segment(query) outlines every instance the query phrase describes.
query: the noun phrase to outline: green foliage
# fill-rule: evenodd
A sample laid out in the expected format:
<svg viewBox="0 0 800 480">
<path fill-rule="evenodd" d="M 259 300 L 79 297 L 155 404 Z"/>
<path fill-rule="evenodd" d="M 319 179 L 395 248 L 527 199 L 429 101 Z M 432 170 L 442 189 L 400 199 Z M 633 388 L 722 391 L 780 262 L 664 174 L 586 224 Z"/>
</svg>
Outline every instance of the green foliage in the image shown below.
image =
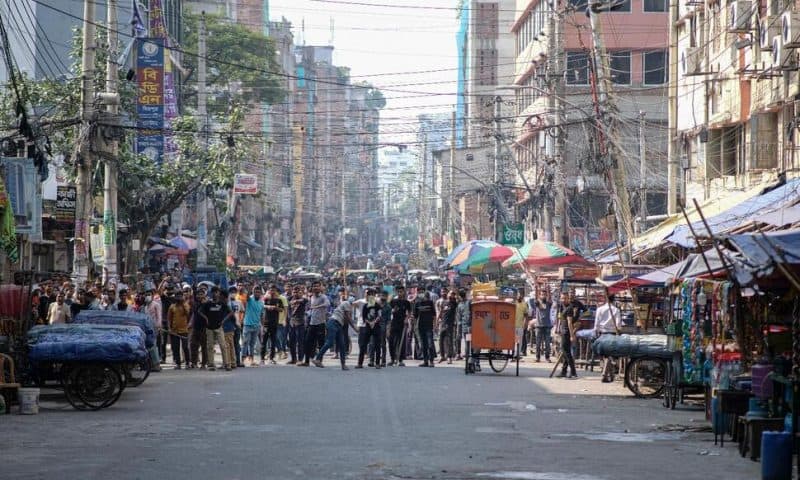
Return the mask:
<svg viewBox="0 0 800 480">
<path fill-rule="evenodd" d="M 378 110 L 383 109 L 386 105 L 386 101 L 385 97 L 381 91 L 377 88 L 367 82 L 361 82 L 354 85 L 367 90 L 366 97 L 366 104 L 367 108 Z"/>
<path fill-rule="evenodd" d="M 284 100 L 284 92 L 281 87 L 280 68 L 276 56 L 276 50 L 273 40 L 258 32 L 253 31 L 241 25 L 233 23 L 219 16 L 206 14 L 207 40 L 207 65 L 208 75 L 207 84 L 210 92 L 225 92 L 219 96 L 209 95 L 209 111 L 213 113 L 226 111 L 231 99 L 248 104 L 254 102 L 272 104 Z M 182 50 L 193 53 L 183 55 L 184 64 L 194 72 L 186 84 L 186 95 L 196 92 L 196 72 L 198 56 L 192 54 L 198 51 L 198 28 L 200 16 L 185 13 L 183 19 L 184 39 Z M 232 95 L 233 90 L 238 94 Z"/>
</svg>

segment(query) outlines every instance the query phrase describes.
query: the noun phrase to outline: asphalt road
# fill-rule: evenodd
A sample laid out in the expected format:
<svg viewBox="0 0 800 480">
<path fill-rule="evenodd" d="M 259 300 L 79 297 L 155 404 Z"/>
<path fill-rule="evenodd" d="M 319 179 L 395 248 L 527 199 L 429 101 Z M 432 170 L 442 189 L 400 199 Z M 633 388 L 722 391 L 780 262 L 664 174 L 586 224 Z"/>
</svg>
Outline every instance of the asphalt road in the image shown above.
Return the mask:
<svg viewBox="0 0 800 480">
<path fill-rule="evenodd" d="M 97 412 L 77 412 L 56 396 L 45 395 L 39 416 L 0 415 L 0 478 L 5 479 L 319 479 L 477 479 L 564 480 L 695 479 L 715 477 L 731 480 L 760 478 L 760 465 L 739 457 L 732 442 L 723 449 L 713 446 L 712 433 L 686 431 L 707 425 L 699 409 L 665 410 L 658 400 L 633 399 L 620 384 L 602 385 L 594 373 L 575 380 L 548 379 L 548 366 L 525 364 L 518 379 L 512 371 L 465 376 L 460 366 L 423 369 L 410 362 L 408 367 L 341 371 L 332 362 L 325 369 L 276 366 L 212 372 L 167 370 L 153 375 L 143 386 L 126 390 L 116 406 Z"/>
</svg>

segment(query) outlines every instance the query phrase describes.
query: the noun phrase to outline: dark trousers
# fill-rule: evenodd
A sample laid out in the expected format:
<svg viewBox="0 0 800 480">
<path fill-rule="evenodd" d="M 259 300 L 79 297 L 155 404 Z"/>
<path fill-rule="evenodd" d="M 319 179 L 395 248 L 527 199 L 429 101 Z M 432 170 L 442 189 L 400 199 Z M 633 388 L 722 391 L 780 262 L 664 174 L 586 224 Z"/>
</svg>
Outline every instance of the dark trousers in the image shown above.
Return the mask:
<svg viewBox="0 0 800 480">
<path fill-rule="evenodd" d="M 205 366 L 207 363 L 207 355 L 208 357 L 206 338 L 206 333 L 205 329 L 192 329 L 189 338 L 190 359 L 192 364 L 200 364 Z"/>
<path fill-rule="evenodd" d="M 241 353 L 241 346 L 242 328 L 237 326 L 234 331 L 234 349 L 235 365 L 239 366 L 242 364 Z"/>
<path fill-rule="evenodd" d="M 289 326 L 288 337 L 288 346 L 292 362 L 303 362 L 305 355 L 305 348 L 306 326 L 301 324 L 302 325 L 293 325 Z"/>
<path fill-rule="evenodd" d="M 566 375 L 568 367 L 569 367 L 571 375 L 576 376 L 576 370 L 575 363 L 572 351 L 572 346 L 571 337 L 569 333 L 561 334 L 562 362 L 563 360 L 561 375 Z"/>
<path fill-rule="evenodd" d="M 267 344 L 269 342 L 270 353 L 269 356 L 270 360 L 274 360 L 276 350 L 278 346 L 277 333 L 277 323 L 271 323 L 264 325 L 261 343 L 261 358 L 262 362 L 266 358 Z"/>
<path fill-rule="evenodd" d="M 317 346 L 321 339 L 324 339 L 325 333 L 325 324 L 320 324 L 318 325 L 309 325 L 306 332 L 305 339 L 305 362 L 310 361 L 315 355 L 317 348 Z"/>
<path fill-rule="evenodd" d="M 169 333 L 166 329 L 160 329 L 157 338 L 157 345 L 162 362 L 166 360 L 167 356 L 167 346 L 171 341 Z"/>
<path fill-rule="evenodd" d="M 424 363 L 433 363 L 435 356 L 435 351 L 433 330 L 432 326 L 429 328 L 419 328 L 420 348 L 421 349 Z"/>
<path fill-rule="evenodd" d="M 400 361 L 404 361 L 406 357 L 406 348 L 404 334 L 403 336 L 404 331 L 402 327 L 398 328 L 396 326 L 392 326 L 389 335 L 389 351 L 392 362 Z"/>
<path fill-rule="evenodd" d="M 380 363 L 380 340 L 381 328 L 379 324 L 372 326 L 367 325 L 359 328 L 359 335 L 358 339 L 359 347 L 358 365 L 363 365 L 364 358 L 370 351 L 370 364 Z"/>
<path fill-rule="evenodd" d="M 327 330 L 325 343 L 317 354 L 316 359 L 320 361 L 322 360 L 325 353 L 332 347 L 336 346 L 342 367 L 345 365 L 346 351 L 346 342 L 347 328 L 338 323 L 339 322 L 331 318 L 327 323 Z"/>
<path fill-rule="evenodd" d="M 455 356 L 461 356 L 462 352 L 463 327 L 460 323 L 455 325 L 455 332 L 453 340 L 454 352 Z"/>
<path fill-rule="evenodd" d="M 551 348 L 551 327 L 536 327 L 536 356 L 538 361 L 544 352 L 545 358 L 549 360 L 550 356 Z"/>
<path fill-rule="evenodd" d="M 527 354 L 528 342 L 528 337 L 529 333 L 526 325 L 525 327 L 523 327 L 522 337 L 520 341 L 520 352 L 523 356 Z"/>
<path fill-rule="evenodd" d="M 183 358 L 188 364 L 189 360 L 189 340 L 187 336 L 182 336 L 171 334 L 169 334 L 173 358 L 174 363 L 178 366 L 180 366 L 182 362 L 181 351 L 183 354 Z"/>
<path fill-rule="evenodd" d="M 450 359 L 454 358 L 453 345 L 454 337 L 454 333 L 455 327 L 452 325 L 444 327 L 440 332 L 439 337 L 439 347 L 441 358 L 443 359 L 447 358 Z"/>
</svg>

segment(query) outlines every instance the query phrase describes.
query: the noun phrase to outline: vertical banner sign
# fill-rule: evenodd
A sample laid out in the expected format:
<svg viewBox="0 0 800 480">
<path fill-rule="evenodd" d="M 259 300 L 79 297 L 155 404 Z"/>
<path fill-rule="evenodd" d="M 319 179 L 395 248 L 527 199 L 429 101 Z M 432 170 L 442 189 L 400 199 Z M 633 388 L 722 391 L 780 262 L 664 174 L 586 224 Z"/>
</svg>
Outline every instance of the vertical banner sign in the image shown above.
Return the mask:
<svg viewBox="0 0 800 480">
<path fill-rule="evenodd" d="M 56 222 L 65 226 L 74 227 L 76 207 L 76 187 L 72 186 L 58 186 L 56 196 Z"/>
<path fill-rule="evenodd" d="M 15 230 L 17 234 L 25 234 L 35 238 L 41 235 L 42 201 L 39 177 L 32 158 L 2 157 L 0 161 L 0 166 L 4 168 L 5 178 L 5 188 L 8 198 L 7 202 L 11 208 L 15 224 Z"/>
<path fill-rule="evenodd" d="M 175 72 L 169 48 L 170 41 L 166 26 L 163 7 L 163 0 L 150 0 L 149 33 L 151 37 L 163 39 L 164 55 L 163 96 L 163 107 L 164 105 L 162 130 L 163 146 L 163 156 L 168 160 L 173 158 L 178 149 L 172 131 L 173 123 L 178 116 Z"/>
<path fill-rule="evenodd" d="M 136 150 L 137 154 L 143 154 L 156 163 L 161 163 L 164 151 L 164 138 L 163 134 L 164 118 L 164 40 L 159 38 L 137 39 L 137 74 L 137 129 Z"/>
</svg>

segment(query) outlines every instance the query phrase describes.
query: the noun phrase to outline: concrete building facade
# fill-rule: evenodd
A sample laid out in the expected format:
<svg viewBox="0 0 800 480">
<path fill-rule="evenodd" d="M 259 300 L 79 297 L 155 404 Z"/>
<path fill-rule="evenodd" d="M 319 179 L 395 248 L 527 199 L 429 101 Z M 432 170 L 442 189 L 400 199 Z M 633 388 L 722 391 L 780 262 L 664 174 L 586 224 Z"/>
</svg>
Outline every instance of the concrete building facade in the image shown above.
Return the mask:
<svg viewBox="0 0 800 480">
<path fill-rule="evenodd" d="M 668 4 L 666 0 L 627 0 L 613 11 L 600 13 L 600 37 L 605 47 L 610 68 L 613 104 L 600 105 L 592 52 L 593 40 L 589 20 L 585 14 L 586 2 L 581 0 L 546 2 L 538 0 L 517 0 L 517 18 L 511 29 L 515 37 L 516 61 L 516 116 L 514 139 L 518 183 L 526 186 L 517 190 L 517 217 L 526 221 L 528 236 L 555 240 L 585 251 L 602 248 L 611 243 L 613 236 L 606 221 L 610 207 L 608 171 L 611 166 L 600 160 L 611 141 L 620 155 L 610 162 L 620 162 L 626 171 L 626 182 L 634 216 L 665 213 L 666 188 L 668 41 Z M 598 119 L 612 115 L 616 127 L 613 132 L 598 128 Z"/>
</svg>

